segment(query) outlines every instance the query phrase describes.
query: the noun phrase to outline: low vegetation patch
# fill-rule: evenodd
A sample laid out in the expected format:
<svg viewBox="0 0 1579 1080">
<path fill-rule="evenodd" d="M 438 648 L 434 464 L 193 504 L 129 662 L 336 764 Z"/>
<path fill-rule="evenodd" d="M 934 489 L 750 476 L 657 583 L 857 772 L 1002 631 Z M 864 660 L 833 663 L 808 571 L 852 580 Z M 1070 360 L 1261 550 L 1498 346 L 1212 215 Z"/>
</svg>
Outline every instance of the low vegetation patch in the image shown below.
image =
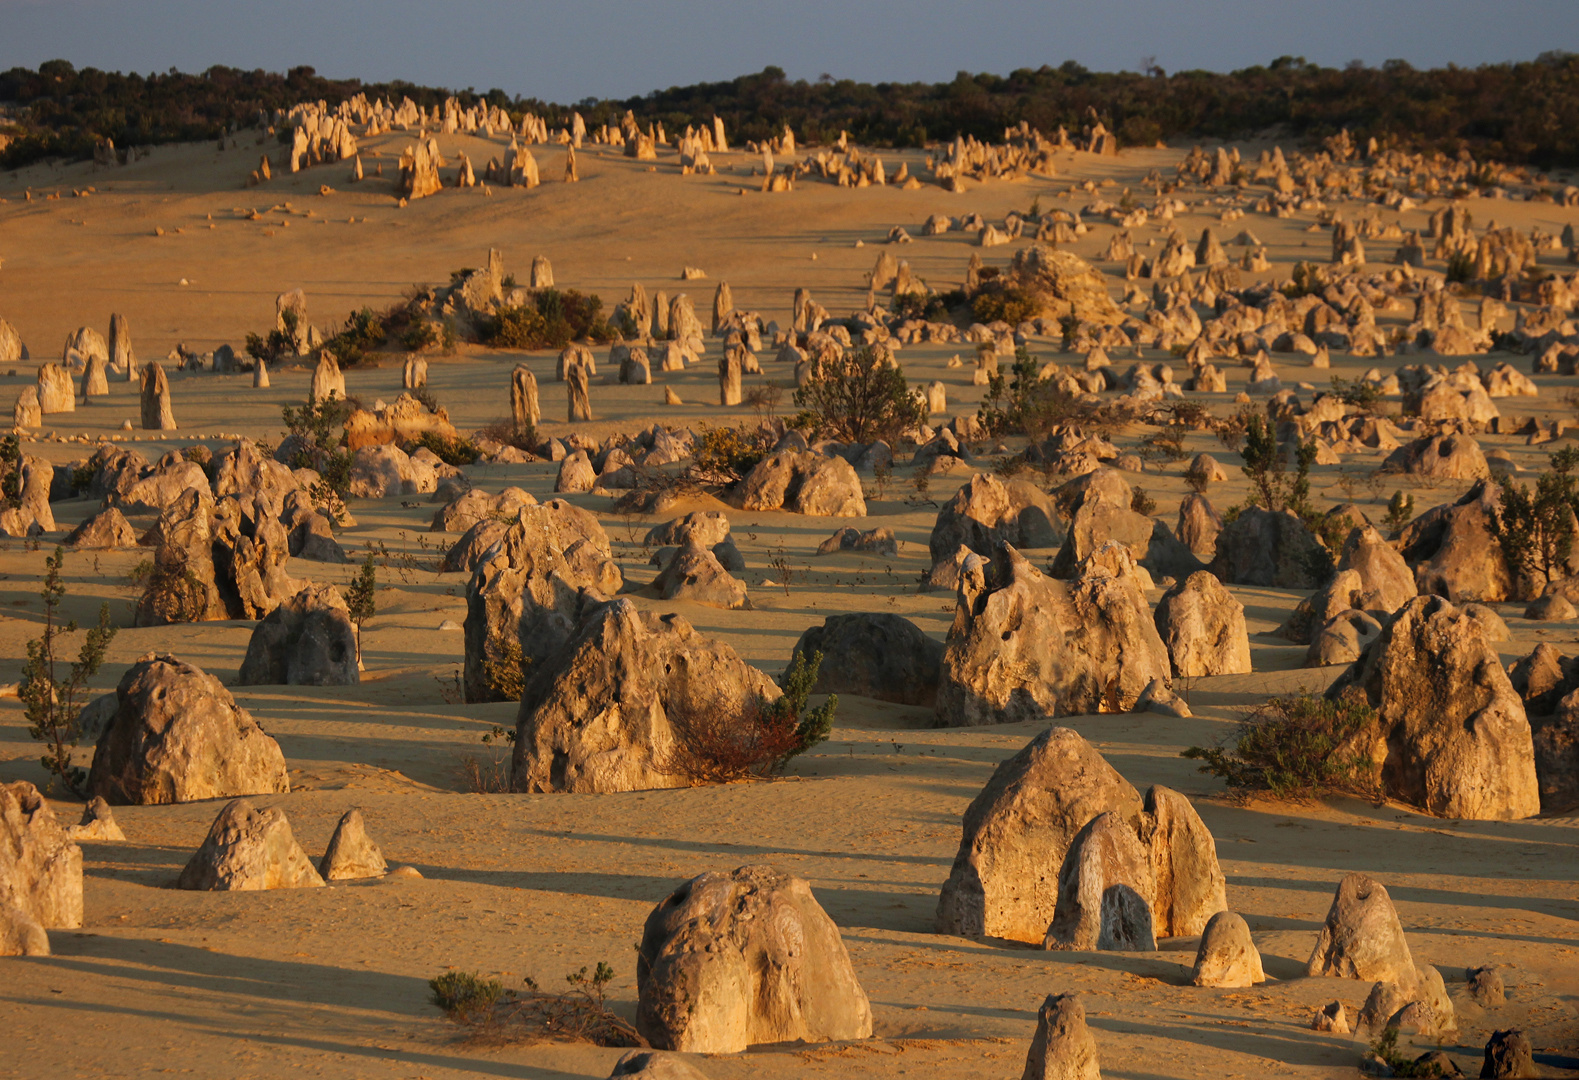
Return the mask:
<svg viewBox="0 0 1579 1080">
<path fill-rule="evenodd" d="M 770 703 L 759 698 L 737 707 L 710 695 L 686 704 L 671 702 L 666 712 L 678 735 L 676 747 L 660 767 L 665 772 L 686 777 L 694 784 L 722 783 L 771 777 L 782 773 L 793 758 L 828 738 L 837 705 L 837 697 L 830 694 L 822 706 L 807 708 L 807 698 L 816 681 L 823 654 L 806 655 L 797 651 L 785 676 L 782 697 Z"/>
<path fill-rule="evenodd" d="M 78 718 L 87 694 L 87 681 L 97 674 L 117 630 L 110 623 L 109 604 L 101 604 L 97 624 L 87 630 L 76 659 L 62 672 L 62 637 L 79 629 L 74 621 L 60 622 L 60 606 L 66 591 L 61 579 L 64 552 L 58 547 L 46 560 L 46 571 L 41 596 L 45 605 L 42 637 L 29 641 L 18 694 L 23 703 L 30 736 L 46 746 L 40 763 L 52 775 L 51 788 L 57 780 L 67 791 L 80 794 L 86 779 L 86 771 L 72 763 L 72 753 L 80 736 Z"/>
<path fill-rule="evenodd" d="M 451 971 L 429 979 L 429 1001 L 476 1039 L 505 1041 L 555 1040 L 585 1042 L 604 1047 L 646 1047 L 648 1043 L 631 1025 L 607 1008 L 606 989 L 614 976 L 613 968 L 601 961 L 590 975 L 586 967 L 564 976 L 569 988 L 557 993 L 543 990 L 531 976 L 524 978 L 524 990 L 506 989 L 500 980 L 475 973 Z"/>
<path fill-rule="evenodd" d="M 543 289 L 533 294 L 525 305 L 501 307 L 497 314 L 481 328 L 481 342 L 495 347 L 526 350 L 541 349 L 562 349 L 574 340 L 609 341 L 614 335 L 602 312 L 602 298 L 572 290 Z"/>
<path fill-rule="evenodd" d="M 865 443 L 882 440 L 896 446 L 901 436 L 919 427 L 926 418 L 925 402 L 910 391 L 906 380 L 896 363 L 891 365 L 882 354 L 867 345 L 814 365 L 809 379 L 794 392 L 794 404 L 803 411 L 794 426 L 808 430 L 810 437 L 825 437 L 847 442 Z"/>
<path fill-rule="evenodd" d="M 1232 793 L 1242 796 L 1262 795 L 1277 799 L 1306 799 L 1341 792 L 1373 798 L 1377 793 L 1370 775 L 1374 761 L 1359 748 L 1366 733 L 1377 728 L 1377 713 L 1361 698 L 1349 694 L 1336 701 L 1308 694 L 1273 699 L 1246 718 L 1225 745 L 1213 748 L 1193 746 L 1182 752 L 1183 757 L 1201 761 L 1200 771 L 1222 778 Z"/>
</svg>

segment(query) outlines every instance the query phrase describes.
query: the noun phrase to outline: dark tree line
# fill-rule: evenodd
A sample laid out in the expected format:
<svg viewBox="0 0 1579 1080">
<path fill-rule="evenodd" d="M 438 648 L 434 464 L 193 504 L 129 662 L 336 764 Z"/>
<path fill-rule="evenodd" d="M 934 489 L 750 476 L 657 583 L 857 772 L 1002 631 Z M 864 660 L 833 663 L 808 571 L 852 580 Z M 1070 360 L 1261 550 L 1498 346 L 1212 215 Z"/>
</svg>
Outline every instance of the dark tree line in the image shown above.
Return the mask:
<svg viewBox="0 0 1579 1080">
<path fill-rule="evenodd" d="M 216 67 L 199 74 L 123 74 L 75 68 L 64 60 L 0 73 L 0 103 L 23 132 L 0 157 L 0 167 L 15 168 L 46 157 L 89 157 L 96 139 L 109 136 L 120 146 L 212 139 L 230 124 L 251 125 L 259 112 L 319 98 L 333 104 L 359 93 L 433 107 L 452 94 L 467 106 L 483 100 L 517 114 L 534 111 L 556 126 L 576 107 L 591 125 L 615 121 L 629 108 L 643 122 L 660 121 L 671 131 L 723 117 L 733 142 L 764 139 L 789 124 L 802 142 L 831 142 L 844 129 L 862 146 L 913 147 L 966 134 L 992 141 L 1023 120 L 1047 133 L 1061 126 L 1077 132 L 1094 113 L 1129 146 L 1203 138 L 1271 137 L 1307 144 L 1347 128 L 1362 142 L 1369 137 L 1402 149 L 1470 151 L 1480 157 L 1543 166 L 1579 164 L 1579 54 L 1547 53 L 1529 62 L 1418 70 L 1403 61 L 1328 69 L 1290 56 L 1227 74 L 1207 72 L 1098 73 L 1071 62 L 999 75 L 961 73 L 950 83 L 860 83 L 849 80 L 789 80 L 778 67 L 723 82 L 676 87 L 625 100 L 588 100 L 569 106 L 489 92 L 322 78 L 310 66 L 279 73 Z"/>
</svg>

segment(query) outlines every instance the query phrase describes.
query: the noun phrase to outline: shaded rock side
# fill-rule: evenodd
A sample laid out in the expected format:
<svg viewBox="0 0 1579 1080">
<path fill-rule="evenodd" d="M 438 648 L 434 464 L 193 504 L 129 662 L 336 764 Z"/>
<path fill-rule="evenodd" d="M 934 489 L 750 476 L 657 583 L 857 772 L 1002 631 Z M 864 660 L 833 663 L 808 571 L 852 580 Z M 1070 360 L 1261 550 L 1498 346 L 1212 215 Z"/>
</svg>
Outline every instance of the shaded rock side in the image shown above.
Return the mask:
<svg viewBox="0 0 1579 1080">
<path fill-rule="evenodd" d="M 227 804 L 213 823 L 207 837 L 185 866 L 176 884 L 182 889 L 212 891 L 251 891 L 287 888 L 322 887 L 325 883 L 295 839 L 284 812 L 274 806 L 257 811 L 247 799 L 237 799 Z"/>
<path fill-rule="evenodd" d="M 1355 749 L 1369 757 L 1376 779 L 1388 795 L 1439 816 L 1481 820 L 1525 818 L 1540 811 L 1531 731 L 1523 705 L 1479 623 L 1471 614 L 1434 595 L 1409 600 L 1356 661 L 1328 688 L 1329 699 L 1358 692 L 1378 714 L 1377 726 L 1354 736 Z"/>
<path fill-rule="evenodd" d="M 173 656 L 151 654 L 140 659 L 127 671 L 116 688 L 116 711 L 96 743 L 87 789 L 114 804 L 159 804 L 289 792 L 285 761 L 276 741 L 267 735 L 214 677 Z"/>
<path fill-rule="evenodd" d="M 808 883 L 765 864 L 697 876 L 670 895 L 648 917 L 638 949 L 638 1028 L 656 1048 L 701 1053 L 736 1053 L 763 1043 L 865 1039 L 872 1035 L 872 1016 L 867 996 L 858 981 L 837 928 L 816 901 Z"/>
<path fill-rule="evenodd" d="M 1082 736 L 1067 728 L 1050 728 L 999 766 L 963 815 L 961 842 L 948 878 L 941 891 L 936 920 L 938 932 L 967 937 L 996 937 L 1037 944 L 1042 941 L 1056 909 L 1059 869 L 1075 835 L 1097 815 L 1111 810 L 1128 819 L 1142 810 L 1140 795 Z"/>
<path fill-rule="evenodd" d="M 768 677 L 743 661 L 729 646 L 699 634 L 680 616 L 641 615 L 629 599 L 619 598 L 590 612 L 567 642 L 531 670 L 521 701 L 511 775 L 512 790 L 524 792 L 612 792 L 687 785 L 681 752 L 690 723 L 704 723 L 710 717 L 737 715 L 782 695 Z"/>
</svg>

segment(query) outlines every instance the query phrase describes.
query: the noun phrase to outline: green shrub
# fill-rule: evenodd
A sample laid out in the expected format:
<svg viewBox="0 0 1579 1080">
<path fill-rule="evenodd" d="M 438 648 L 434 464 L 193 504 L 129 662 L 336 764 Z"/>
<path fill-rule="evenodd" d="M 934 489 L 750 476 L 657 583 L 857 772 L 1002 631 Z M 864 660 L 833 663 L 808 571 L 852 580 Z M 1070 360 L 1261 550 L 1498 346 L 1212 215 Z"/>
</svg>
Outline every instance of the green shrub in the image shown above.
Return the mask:
<svg viewBox="0 0 1579 1080">
<path fill-rule="evenodd" d="M 693 450 L 691 471 L 700 483 L 727 487 L 739 482 L 767 455 L 771 448 L 770 434 L 767 429 L 747 430 L 744 426 L 712 428 L 703 424 Z"/>
<path fill-rule="evenodd" d="M 22 467 L 23 461 L 18 437 L 14 434 L 0 435 L 0 505 L 10 509 L 20 508 L 23 485 Z M 91 484 L 91 471 L 88 479 Z"/>
<path fill-rule="evenodd" d="M 413 452 L 419 448 L 427 448 L 448 465 L 461 466 L 473 464 L 480 458 L 481 452 L 471 440 L 456 436 L 447 436 L 431 430 L 423 433 L 409 445 L 408 452 Z"/>
<path fill-rule="evenodd" d="M 1488 524 L 1510 566 L 1520 581 L 1552 580 L 1567 576 L 1566 566 L 1574 548 L 1575 534 L 1572 503 L 1576 496 L 1574 479 L 1564 470 L 1542 473 L 1532 489 L 1509 478 L 1501 488 L 1500 513 L 1489 516 Z"/>
<path fill-rule="evenodd" d="M 864 346 L 845 352 L 841 357 L 815 365 L 806 383 L 795 390 L 794 403 L 814 416 L 817 433 L 846 442 L 868 443 L 879 439 L 896 446 L 901 436 L 925 421 L 925 403 L 912 394 L 898 365 L 888 365 L 875 349 Z"/>
<path fill-rule="evenodd" d="M 1223 779 L 1231 791 L 1241 795 L 1262 794 L 1281 799 L 1313 797 L 1337 791 L 1372 796 L 1376 792 L 1369 774 L 1374 762 L 1354 748 L 1366 733 L 1376 730 L 1377 714 L 1359 695 L 1349 694 L 1336 701 L 1308 694 L 1271 700 L 1244 720 L 1229 744 L 1215 748 L 1190 747 L 1180 756 L 1204 762 L 1199 770 Z"/>
<path fill-rule="evenodd" d="M 486 425 L 477 431 L 477 437 L 522 450 L 526 452 L 536 454 L 539 448 L 539 440 L 534 426 L 529 421 L 524 427 L 518 428 L 512 419 L 502 419 Z"/>
<path fill-rule="evenodd" d="M 1151 498 L 1143 488 L 1136 486 L 1132 488 L 1130 507 L 1132 511 L 1149 517 L 1156 509 L 1157 505 L 1155 499 Z"/>
<path fill-rule="evenodd" d="M 807 709 L 807 698 L 816 681 L 823 654 L 815 652 L 809 659 L 797 650 L 782 681 L 783 696 L 770 703 L 759 698 L 737 707 L 705 691 L 693 700 L 670 702 L 667 712 L 678 734 L 675 746 L 662 766 L 663 771 L 688 778 L 693 783 L 721 783 L 779 775 L 793 758 L 828 738 L 838 701 L 833 694 L 820 707 Z"/>
<path fill-rule="evenodd" d="M 483 660 L 483 671 L 484 679 L 496 700 L 519 701 L 523 694 L 530 659 L 524 656 L 518 639 L 512 635 L 505 635 L 496 639 L 493 649 L 486 651 Z"/>
<path fill-rule="evenodd" d="M 376 614 L 376 599 L 377 577 L 374 555 L 369 551 L 360 569 L 358 576 L 346 589 L 345 598 L 349 617 L 360 631 L 362 624 Z"/>
<path fill-rule="evenodd" d="M 1311 510 L 1309 504 L 1309 471 L 1315 460 L 1316 446 L 1312 439 L 1298 445 L 1296 452 L 1296 471 L 1292 477 L 1287 476 L 1284 467 L 1284 451 L 1277 441 L 1273 425 L 1255 412 L 1246 417 L 1243 444 L 1240 453 L 1244 461 L 1243 472 L 1251 481 L 1250 505 L 1259 505 L 1265 510 L 1276 512 L 1286 509 L 1292 510 L 1310 523 Z"/>
<path fill-rule="evenodd" d="M 1395 1077 L 1426 1078 L 1439 1078 L 1447 1075 L 1436 1062 L 1427 1060 L 1431 1052 L 1415 1057 L 1411 1057 L 1396 1047 L 1400 1029 L 1388 1026 L 1370 1046 L 1372 1053 L 1391 1070 L 1391 1075 Z M 1462 1075 L 1456 1071 L 1450 1075 Z"/>
<path fill-rule="evenodd" d="M 1333 375 L 1331 382 L 1333 391 L 1344 403 L 1367 412 L 1373 411 L 1381 397 L 1379 386 L 1361 379 L 1347 380 Z"/>
<path fill-rule="evenodd" d="M 943 321 L 948 318 L 950 305 L 946 297 L 924 292 L 915 291 L 900 294 L 892 299 L 891 311 L 895 316 L 905 319 L 920 319 L 930 321 Z M 963 294 L 958 294 L 957 303 L 963 301 Z"/>
<path fill-rule="evenodd" d="M 346 448 L 345 423 L 353 410 L 351 404 L 335 397 L 319 402 L 308 402 L 297 408 L 286 406 L 282 408 L 282 420 L 289 434 L 297 438 L 296 448 L 287 464 L 291 469 L 308 468 L 317 471 L 323 481 L 336 496 L 343 499 L 348 491 L 353 454 Z"/>
<path fill-rule="evenodd" d="M 1388 531 L 1394 533 L 1400 532 L 1412 519 L 1414 515 L 1414 498 L 1396 489 L 1388 504 L 1388 511 L 1382 522 Z"/>
<path fill-rule="evenodd" d="M 261 361 L 272 366 L 283 356 L 296 356 L 295 336 L 298 325 L 298 316 L 294 310 L 285 310 L 280 317 L 285 324 L 284 329 L 274 329 L 264 336 L 253 333 L 245 334 L 245 351 L 256 360 Z"/>
<path fill-rule="evenodd" d="M 341 331 L 326 342 L 324 348 L 334 354 L 341 367 L 354 367 L 363 362 L 367 355 L 381 346 L 386 338 L 386 329 L 383 317 L 369 308 L 364 307 L 349 316 Z"/>
<path fill-rule="evenodd" d="M 975 321 L 983 324 L 1001 321 L 1013 326 L 1035 315 L 1036 308 L 1035 303 L 1023 289 L 1011 288 L 985 290 L 979 293 L 972 302 L 971 309 Z"/>
<path fill-rule="evenodd" d="M 446 972 L 429 980 L 430 1002 L 444 1012 L 448 1018 L 458 1023 L 476 1024 L 488 1018 L 504 993 L 504 988 L 498 980 L 486 978 L 477 973 L 457 972 Z"/>
<path fill-rule="evenodd" d="M 546 322 L 535 307 L 517 306 L 506 306 L 499 309 L 484 333 L 484 342 L 492 347 L 525 350 L 551 347 L 547 341 Z"/>
<path fill-rule="evenodd" d="M 572 341 L 586 339 L 598 342 L 610 340 L 614 335 L 602 313 L 602 298 L 572 290 L 545 289 L 532 294 L 528 305 L 502 307 L 484 327 L 482 333 L 482 342 L 499 348 L 528 349 L 563 348 Z"/>
<path fill-rule="evenodd" d="M 439 346 L 441 339 L 441 330 L 435 323 L 424 320 L 410 322 L 398 339 L 403 349 L 412 352 L 419 352 Z"/>
<path fill-rule="evenodd" d="M 79 738 L 78 719 L 89 680 L 97 673 L 117 630 L 110 624 L 109 604 L 101 605 L 97 624 L 89 629 L 67 676 L 57 672 L 59 637 L 77 631 L 76 622 L 58 623 L 59 609 L 66 590 L 61 580 L 64 553 L 59 546 L 46 560 L 46 571 L 41 595 L 44 602 L 44 620 L 41 638 L 29 641 L 18 694 L 24 705 L 30 737 L 45 744 L 46 752 L 40 761 L 46 770 L 68 790 L 79 794 L 86 779 L 85 771 L 72 763 L 72 752 Z"/>
<path fill-rule="evenodd" d="M 1054 381 L 1040 379 L 1040 363 L 1023 345 L 1016 349 L 1014 361 L 1007 378 L 1000 372 L 993 375 L 978 410 L 978 420 L 992 436 L 1024 435 L 1034 442 L 1043 441 L 1057 426 L 1085 416 L 1076 398 L 1057 386 Z"/>
</svg>

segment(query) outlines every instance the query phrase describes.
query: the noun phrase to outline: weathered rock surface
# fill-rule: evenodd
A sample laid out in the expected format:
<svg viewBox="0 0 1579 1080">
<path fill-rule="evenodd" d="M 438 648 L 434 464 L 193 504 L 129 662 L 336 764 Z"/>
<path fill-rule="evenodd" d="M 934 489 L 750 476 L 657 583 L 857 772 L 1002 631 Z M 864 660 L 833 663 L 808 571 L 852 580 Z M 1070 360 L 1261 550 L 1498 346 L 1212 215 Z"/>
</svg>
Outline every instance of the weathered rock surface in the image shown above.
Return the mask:
<svg viewBox="0 0 1579 1080">
<path fill-rule="evenodd" d="M 969 558 L 961 571 L 954 622 L 948 635 L 936 707 L 938 722 L 946 726 L 990 724 L 1086 713 L 1128 711 L 1152 679 L 1170 682 L 1169 655 L 1153 624 L 1151 610 L 1135 578 L 1127 573 L 1112 574 L 1102 563 L 1104 559 L 1134 568 L 1126 549 L 1111 544 L 1088 560 L 1075 580 L 1067 583 L 1043 575 L 1012 547 L 1004 547 L 989 565 Z"/>
<path fill-rule="evenodd" d="M 1056 949 L 1123 951 L 1154 951 L 1156 947 L 1153 914 L 1156 884 L 1149 853 L 1129 823 L 1109 810 L 1097 816 L 1076 835 L 1066 853 L 1058 875 L 1058 893 L 1054 916 L 1044 938 L 1044 948 Z"/>
<path fill-rule="evenodd" d="M 626 1053 L 617 1061 L 610 1075 L 610 1080 L 617 1077 L 634 1077 L 649 1080 L 706 1080 L 706 1075 L 683 1059 L 673 1054 L 641 1050 L 634 1050 Z"/>
<path fill-rule="evenodd" d="M 1003 277 L 1008 286 L 1023 290 L 1032 301 L 1035 315 L 1055 320 L 1072 317 L 1077 321 L 1113 325 L 1122 321 L 1124 314 L 1112 300 L 1103 274 L 1071 252 L 1040 244 L 1035 244 L 1016 252 Z"/>
<path fill-rule="evenodd" d="M 1326 691 L 1329 699 L 1357 691 L 1378 713 L 1378 725 L 1355 736 L 1355 748 L 1375 762 L 1375 777 L 1390 796 L 1440 816 L 1475 820 L 1525 818 L 1540 811 L 1531 732 L 1523 704 L 1476 620 L 1441 597 L 1425 596 L 1408 601 L 1361 657 Z"/>
<path fill-rule="evenodd" d="M 930 706 L 935 702 L 944 648 L 943 644 L 927 636 L 909 619 L 890 613 L 864 613 L 829 616 L 821 626 L 812 626 L 803 632 L 792 651 L 809 657 L 820 652 L 823 657 L 812 693 L 852 694 L 909 705 Z"/>
<path fill-rule="evenodd" d="M 1533 1064 L 1533 1048 L 1527 1036 L 1521 1030 L 1495 1030 L 1486 1044 L 1480 1076 L 1494 1078 L 1534 1077 L 1538 1075 Z"/>
<path fill-rule="evenodd" d="M 939 900 L 936 922 L 938 932 L 969 937 L 995 937 L 1040 944 L 1056 911 L 1059 869 L 1076 834 L 1095 817 L 1110 810 L 1125 818 L 1135 817 L 1143 810 L 1139 793 L 1112 768 L 1093 747 L 1072 730 L 1052 727 L 1000 765 L 964 814 L 962 840 Z"/>
<path fill-rule="evenodd" d="M 382 876 L 388 871 L 387 864 L 377 844 L 368 836 L 360 809 L 353 808 L 345 813 L 338 822 L 317 870 L 325 881 L 352 880 Z"/>
<path fill-rule="evenodd" d="M 1243 607 L 1211 573 L 1198 570 L 1166 592 L 1160 600 L 1154 615 L 1156 628 L 1170 656 L 1174 675 L 1189 677 L 1247 673 L 1251 670 L 1251 658 Z"/>
<path fill-rule="evenodd" d="M 842 458 L 825 456 L 811 452 L 785 449 L 763 459 L 741 481 L 730 497 L 744 510 L 785 510 L 808 515 L 843 517 L 865 516 L 866 510 L 861 484 L 853 466 Z"/>
<path fill-rule="evenodd" d="M 748 606 L 746 586 L 728 573 L 710 547 L 706 547 L 694 536 L 686 541 L 653 582 L 653 586 L 664 600 L 683 600 L 726 609 L 736 609 Z"/>
<path fill-rule="evenodd" d="M 1248 924 L 1240 914 L 1225 910 L 1213 915 L 1202 934 L 1191 976 L 1191 982 L 1198 986 L 1225 988 L 1244 988 L 1264 982 L 1265 977 L 1260 955 L 1253 942 Z"/>
<path fill-rule="evenodd" d="M 126 840 L 124 834 L 115 819 L 108 803 L 102 797 L 96 796 L 88 801 L 78 824 L 68 828 L 67 832 L 73 840 L 82 841 L 113 842 Z M 115 695 L 103 695 L 112 700 Z"/>
<path fill-rule="evenodd" d="M 1423 437 L 1402 445 L 1391 453 L 1383 463 L 1384 470 L 1441 480 L 1479 480 L 1489 475 L 1488 462 L 1475 439 L 1464 433 L 1449 433 Z"/>
<path fill-rule="evenodd" d="M 1490 527 L 1500 509 L 1500 487 L 1488 481 L 1478 482 L 1456 502 L 1433 508 L 1412 521 L 1401 533 L 1398 546 L 1407 563 L 1413 567 L 1419 593 L 1440 595 L 1455 603 L 1477 601 L 1488 603 L 1506 600 L 1513 594 L 1512 573 Z"/>
<path fill-rule="evenodd" d="M 172 656 L 151 654 L 140 659 L 123 676 L 116 690 L 117 710 L 96 745 L 88 782 L 88 790 L 114 804 L 157 804 L 289 792 L 285 761 L 276 741 L 267 735 L 214 677 Z"/>
<path fill-rule="evenodd" d="M 132 526 L 118 509 L 112 507 L 100 511 L 78 525 L 63 541 L 66 546 L 79 549 L 113 549 L 137 547 L 137 535 Z"/>
<path fill-rule="evenodd" d="M 283 811 L 275 807 L 256 810 L 246 798 L 238 798 L 226 805 L 212 825 L 204 841 L 185 866 L 176 884 L 182 889 L 212 891 L 245 891 L 324 886 L 324 881 L 296 841 Z"/>
<path fill-rule="evenodd" d="M 1357 872 L 1346 875 L 1340 882 L 1307 966 L 1309 977 L 1328 976 L 1366 980 L 1408 981 L 1413 975 L 1415 965 L 1397 915 L 1385 886 L 1366 875 Z"/>
<path fill-rule="evenodd" d="M 1036 1030 L 1029 1051 L 1021 1080 L 1101 1080 L 1097 1047 L 1086 1021 L 1085 1011 L 1076 993 L 1047 996 L 1039 1010 Z"/>
<path fill-rule="evenodd" d="M 140 408 L 142 429 L 150 431 L 172 431 L 178 429 L 173 414 L 168 378 L 160 363 L 151 361 L 142 368 L 140 379 Z"/>
<path fill-rule="evenodd" d="M 44 415 L 75 411 L 76 393 L 70 372 L 59 364 L 50 362 L 42 365 L 37 369 L 36 397 L 39 409 Z"/>
<path fill-rule="evenodd" d="M 613 558 L 607 535 L 591 513 L 557 498 L 541 505 L 521 507 L 516 519 L 474 570 L 467 589 L 466 643 L 464 682 L 468 702 L 499 700 L 488 666 L 526 661 L 529 666 L 539 665 L 570 636 L 581 615 L 618 592 L 624 580 Z M 512 656 L 512 644 L 519 647 L 519 657 Z"/>
<path fill-rule="evenodd" d="M 1192 492 L 1184 497 L 1180 504 L 1176 533 L 1179 540 L 1189 548 L 1196 557 L 1209 562 L 1215 557 L 1217 538 L 1224 525 L 1222 514 L 1218 513 L 1204 494 Z"/>
<path fill-rule="evenodd" d="M 1156 884 L 1153 912 L 1158 937 L 1192 936 L 1201 933 L 1214 915 L 1226 909 L 1226 881 L 1217 858 L 1215 841 L 1189 800 L 1177 791 L 1155 784 L 1146 792 L 1142 814 L 1136 823 L 1138 834 L 1149 851 Z"/>
<path fill-rule="evenodd" d="M 1311 1024 L 1311 1030 L 1340 1034 L 1349 1034 L 1351 1030 L 1344 1005 L 1339 1001 L 1333 1001 L 1316 1012 Z"/>
<path fill-rule="evenodd" d="M 992 558 L 998 547 L 1006 543 L 1018 549 L 1049 547 L 1059 542 L 1054 522 L 1058 519 L 1051 498 L 1030 484 L 1012 480 L 1006 482 L 991 474 L 973 475 L 940 510 L 929 540 L 929 550 L 934 566 L 951 558 L 962 545 L 984 558 Z"/>
<path fill-rule="evenodd" d="M 1418 593 L 1413 574 L 1401 555 L 1372 526 L 1366 525 L 1352 531 L 1344 544 L 1335 573 L 1323 588 L 1300 603 L 1278 632 L 1298 644 L 1310 644 L 1314 636 L 1341 614 L 1351 610 L 1368 612 L 1378 621 L 1395 612 Z"/>
<path fill-rule="evenodd" d="M 123 473 L 117 477 L 118 485 L 105 494 L 106 504 L 120 509 L 129 514 L 161 513 L 175 505 L 188 490 L 195 490 L 207 502 L 212 502 L 212 492 L 208 479 L 201 466 L 174 451 L 163 456 L 151 469 L 141 470 L 134 474 Z"/>
<path fill-rule="evenodd" d="M 0 956 L 49 956 L 50 952 L 48 936 L 44 927 L 24 910 L 0 901 Z"/>
<path fill-rule="evenodd" d="M 518 714 L 511 780 L 512 790 L 524 792 L 614 792 L 686 785 L 683 756 L 690 724 L 739 713 L 779 698 L 782 692 L 763 673 L 741 660 L 731 647 L 700 635 L 680 616 L 641 615 L 628 599 L 620 598 L 591 610 L 559 648 L 530 667 Z"/>
<path fill-rule="evenodd" d="M 1374 617 L 1364 611 L 1349 610 L 1338 613 L 1316 631 L 1307 650 L 1303 667 L 1317 667 L 1352 663 L 1360 658 L 1366 647 L 1380 635 L 1383 625 Z"/>
<path fill-rule="evenodd" d="M 597 480 L 597 474 L 585 450 L 577 450 L 561 460 L 554 487 L 555 493 L 573 494 L 591 491 Z"/>
<path fill-rule="evenodd" d="M 356 498 L 382 498 L 393 496 L 431 493 L 437 488 L 438 473 L 424 461 L 392 444 L 381 443 L 361 447 L 354 452 L 347 493 Z"/>
<path fill-rule="evenodd" d="M 852 527 L 843 527 L 818 545 L 816 552 L 818 556 L 850 551 L 893 557 L 898 554 L 898 541 L 892 530 L 886 527 L 881 527 L 863 531 Z"/>
<path fill-rule="evenodd" d="M 1307 526 L 1291 511 L 1272 512 L 1259 508 L 1248 508 L 1217 535 L 1215 555 L 1208 569 L 1225 584 L 1233 584 L 1305 589 L 1315 588 L 1325 580 L 1331 559 Z"/>
<path fill-rule="evenodd" d="M 463 534 L 481 522 L 492 519 L 507 523 L 515 519 L 521 507 L 536 504 L 537 500 L 521 488 L 512 486 L 504 489 L 495 497 L 477 488 L 469 489 L 436 511 L 429 531 Z"/>
<path fill-rule="evenodd" d="M 1165 523 L 1130 509 L 1131 488 L 1114 469 L 1100 469 L 1076 482 L 1080 485 L 1071 508 L 1071 521 L 1051 571 L 1055 577 L 1069 577 L 1092 552 L 1109 542 L 1120 542 L 1129 550 L 1135 561 L 1153 574 L 1183 577 L 1201 568 L 1201 564 L 1187 545 L 1176 539 Z"/>
<path fill-rule="evenodd" d="M 187 488 L 163 513 L 142 542 L 155 549 L 148 584 L 134 615 L 134 625 L 144 627 L 187 621 L 218 620 L 229 616 L 217 586 L 213 556 L 213 505 L 206 488 Z"/>
<path fill-rule="evenodd" d="M 25 919 L 12 918 L 15 929 L 8 935 L 25 947 L 36 946 L 36 936 L 26 927 L 26 919 L 43 928 L 74 928 L 82 926 L 83 912 L 82 852 L 59 822 L 43 795 L 29 782 L 17 781 L 0 785 L 0 913 L 12 908 Z M 0 955 L 18 955 L 2 949 Z"/>
<path fill-rule="evenodd" d="M 239 685 L 300 685 L 323 686 L 353 685 L 359 683 L 357 633 L 340 592 L 333 585 L 310 585 L 276 607 L 254 629 L 237 679 Z"/>
<path fill-rule="evenodd" d="M 724 873 L 707 873 L 690 880 L 658 905 L 648 918 L 638 950 L 638 1028 L 656 1048 L 701 1053 L 737 1053 L 760 1043 L 867 1039 L 872 1034 L 872 1013 L 836 926 L 817 903 L 807 882 L 763 864 Z"/>
</svg>

